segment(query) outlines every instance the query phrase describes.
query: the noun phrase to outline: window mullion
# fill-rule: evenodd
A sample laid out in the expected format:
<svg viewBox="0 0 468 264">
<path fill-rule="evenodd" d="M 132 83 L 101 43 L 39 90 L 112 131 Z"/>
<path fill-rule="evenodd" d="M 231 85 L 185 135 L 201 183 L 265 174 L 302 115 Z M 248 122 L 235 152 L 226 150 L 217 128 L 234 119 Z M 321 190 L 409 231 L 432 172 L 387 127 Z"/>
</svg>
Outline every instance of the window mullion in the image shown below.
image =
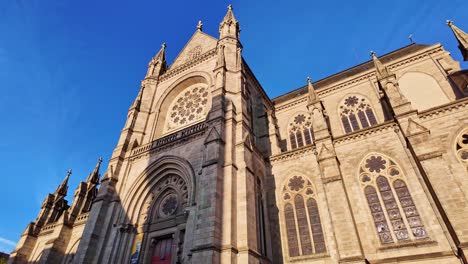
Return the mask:
<svg viewBox="0 0 468 264">
<path fill-rule="evenodd" d="M 373 185 L 376 190 L 377 195 L 380 203 L 380 205 L 382 208 L 382 212 L 384 213 L 386 220 L 386 222 L 390 232 L 390 234 L 392 237 L 393 243 L 399 242 L 395 234 L 391 220 L 390 216 L 388 214 L 387 209 L 385 205 L 384 201 L 381 195 L 381 193 L 379 188 L 376 183 L 375 185 Z M 374 229 L 376 228 L 375 226 Z M 383 177 L 385 177 L 384 175 Z"/>
<path fill-rule="evenodd" d="M 311 198 L 309 197 L 305 197 L 307 196 L 303 195 L 304 202 L 306 215 L 307 216 L 307 220 L 310 237 L 313 253 L 314 255 L 316 252 L 315 247 L 315 243 L 312 230 L 312 225 L 310 221 L 310 219 L 309 210 L 306 198 L 309 199 Z M 317 205 L 318 207 L 318 202 Z"/>
<path fill-rule="evenodd" d="M 298 222 L 296 209 L 296 205 L 294 201 L 295 198 L 294 197 L 292 204 L 294 216 L 294 223 L 296 227 L 296 233 L 298 244 L 299 256 L 301 256 L 303 255 L 302 248 L 302 242 L 300 236 L 299 227 Z"/>
</svg>

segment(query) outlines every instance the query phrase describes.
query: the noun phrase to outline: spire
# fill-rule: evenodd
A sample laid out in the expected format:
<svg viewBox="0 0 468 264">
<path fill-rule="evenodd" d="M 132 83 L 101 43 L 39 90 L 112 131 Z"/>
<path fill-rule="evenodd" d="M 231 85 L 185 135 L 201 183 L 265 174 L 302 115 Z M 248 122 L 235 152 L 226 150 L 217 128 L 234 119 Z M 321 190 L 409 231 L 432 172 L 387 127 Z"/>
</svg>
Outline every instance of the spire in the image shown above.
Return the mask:
<svg viewBox="0 0 468 264">
<path fill-rule="evenodd" d="M 233 9 L 231 5 L 228 5 L 228 10 L 223 20 L 220 24 L 219 31 L 220 35 L 220 39 L 227 37 L 232 37 L 238 39 L 240 30 L 238 21 L 236 19 L 233 13 Z"/>
<path fill-rule="evenodd" d="M 310 77 L 307 77 L 308 89 L 308 103 L 311 104 L 317 101 L 318 99 L 318 95 L 315 90 L 312 84 L 311 79 Z"/>
<path fill-rule="evenodd" d="M 201 20 L 199 20 L 197 26 L 197 31 L 202 31 L 203 24 Z"/>
<path fill-rule="evenodd" d="M 100 166 L 103 159 L 101 156 L 98 160 L 96 165 L 94 169 L 89 175 L 86 181 L 88 183 L 90 183 L 97 184 L 99 180 L 100 175 L 99 172 Z"/>
<path fill-rule="evenodd" d="M 370 54 L 373 60 L 375 66 L 377 78 L 379 80 L 386 78 L 392 75 L 392 74 L 388 69 L 387 67 L 382 64 L 382 63 L 377 57 L 375 52 L 371 51 Z"/>
<path fill-rule="evenodd" d="M 65 178 L 61 184 L 59 185 L 54 193 L 54 195 L 61 194 L 59 195 L 66 196 L 67 194 L 68 186 L 68 182 L 69 178 L 72 173 L 72 171 L 71 169 L 67 171 L 67 174 Z"/>
<path fill-rule="evenodd" d="M 167 44 L 163 43 L 160 50 L 159 51 L 152 59 L 149 63 L 148 66 L 148 70 L 145 78 L 150 77 L 156 77 L 162 74 L 166 69 L 167 68 L 165 56 L 165 51 L 166 45 Z"/>
<path fill-rule="evenodd" d="M 463 31 L 457 27 L 456 27 L 452 21 L 448 20 L 447 19 L 447 24 L 452 30 L 459 44 L 458 48 L 459 48 L 465 61 L 468 61 L 468 34 Z"/>
</svg>

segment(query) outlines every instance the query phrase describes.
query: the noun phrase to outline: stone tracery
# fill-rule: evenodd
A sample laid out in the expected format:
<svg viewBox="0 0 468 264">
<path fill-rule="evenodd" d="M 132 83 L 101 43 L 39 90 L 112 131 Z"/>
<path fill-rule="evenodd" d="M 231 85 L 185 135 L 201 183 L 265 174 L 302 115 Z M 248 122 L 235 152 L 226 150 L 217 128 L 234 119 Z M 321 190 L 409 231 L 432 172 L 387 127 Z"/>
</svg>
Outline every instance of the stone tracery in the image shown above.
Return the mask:
<svg viewBox="0 0 468 264">
<path fill-rule="evenodd" d="M 391 244 L 396 242 L 427 238 L 427 233 L 406 184 L 402 171 L 394 161 L 384 155 L 378 154 L 371 154 L 364 159 L 361 165 L 359 178 L 371 213 L 374 221 L 376 231 L 382 244 Z"/>
<path fill-rule="evenodd" d="M 294 117 L 289 125 L 289 129 L 288 130 L 290 142 L 291 149 L 295 149 L 299 147 L 303 147 L 304 145 L 308 145 L 312 144 L 313 139 L 312 118 L 309 113 L 299 113 Z"/>
<path fill-rule="evenodd" d="M 316 200 L 316 196 L 310 181 L 301 176 L 293 176 L 288 180 L 283 188 L 283 192 L 282 197 L 284 205 L 284 213 L 285 227 L 288 244 L 289 254 L 290 257 L 295 257 L 303 255 L 310 255 L 316 253 L 322 253 L 326 252 L 324 237 L 319 212 Z"/>
<path fill-rule="evenodd" d="M 346 98 L 343 103 L 339 108 L 341 121 L 345 131 L 347 133 L 354 131 L 371 126 L 377 124 L 377 121 L 373 111 L 372 107 L 364 97 L 356 95 L 353 95 Z"/>
<path fill-rule="evenodd" d="M 200 121 L 205 118 L 209 108 L 210 101 L 208 87 L 204 84 L 200 83 L 191 86 L 182 91 L 173 101 L 169 107 L 167 116 L 166 120 L 166 132 L 172 131 L 176 129 L 181 128 L 194 123 Z"/>
<path fill-rule="evenodd" d="M 457 157 L 463 165 L 467 168 L 468 168 L 468 128 L 466 128 L 457 136 L 455 149 Z"/>
</svg>

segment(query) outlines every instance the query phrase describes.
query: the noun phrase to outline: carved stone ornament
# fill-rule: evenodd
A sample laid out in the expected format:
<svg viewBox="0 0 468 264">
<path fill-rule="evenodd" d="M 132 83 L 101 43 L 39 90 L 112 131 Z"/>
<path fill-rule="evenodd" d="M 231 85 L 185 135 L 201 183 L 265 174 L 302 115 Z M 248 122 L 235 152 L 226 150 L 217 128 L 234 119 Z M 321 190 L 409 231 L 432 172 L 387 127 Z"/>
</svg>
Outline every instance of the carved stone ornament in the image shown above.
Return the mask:
<svg viewBox="0 0 468 264">
<path fill-rule="evenodd" d="M 182 91 L 173 101 L 169 107 L 166 122 L 165 132 L 169 132 L 193 124 L 202 120 L 206 117 L 210 104 L 210 94 L 207 85 L 199 83 L 191 86 Z"/>
</svg>

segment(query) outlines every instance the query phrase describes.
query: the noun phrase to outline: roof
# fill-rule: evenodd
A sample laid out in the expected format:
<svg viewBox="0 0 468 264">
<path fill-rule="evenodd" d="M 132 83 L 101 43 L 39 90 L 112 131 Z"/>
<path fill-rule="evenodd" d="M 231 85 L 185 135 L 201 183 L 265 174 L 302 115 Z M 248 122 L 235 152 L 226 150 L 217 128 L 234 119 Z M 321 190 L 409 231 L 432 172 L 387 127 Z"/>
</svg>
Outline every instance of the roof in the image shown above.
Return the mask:
<svg viewBox="0 0 468 264">
<path fill-rule="evenodd" d="M 335 83 L 350 77 L 374 68 L 374 64 L 371 58 L 370 60 L 345 70 L 324 78 L 313 83 L 315 89 L 319 90 L 333 83 Z M 379 57 L 380 61 L 385 64 L 393 60 L 407 55 L 429 47 L 429 45 L 419 44 L 411 44 L 386 54 Z M 274 98 L 272 100 L 275 104 L 283 102 L 307 93 L 307 85 L 305 85 L 292 91 Z"/>
</svg>

